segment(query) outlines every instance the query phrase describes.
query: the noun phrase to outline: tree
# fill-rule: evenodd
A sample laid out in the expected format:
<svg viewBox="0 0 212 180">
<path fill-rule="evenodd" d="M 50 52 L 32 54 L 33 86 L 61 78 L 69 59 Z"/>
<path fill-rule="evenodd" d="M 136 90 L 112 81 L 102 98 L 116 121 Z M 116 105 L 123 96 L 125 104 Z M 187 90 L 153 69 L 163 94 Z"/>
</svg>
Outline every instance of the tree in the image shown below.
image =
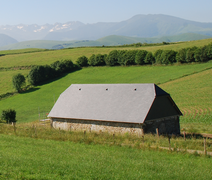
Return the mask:
<svg viewBox="0 0 212 180">
<path fill-rule="evenodd" d="M 105 56 L 101 54 L 97 54 L 95 57 L 95 61 L 94 65 L 97 66 L 104 66 L 105 64 Z"/>
<path fill-rule="evenodd" d="M 155 59 L 152 53 L 153 52 L 148 52 L 146 55 L 144 62 L 147 64 L 154 64 L 155 63 Z"/>
<path fill-rule="evenodd" d="M 80 67 L 84 67 L 88 66 L 88 58 L 86 56 L 82 56 L 78 58 L 76 62 Z"/>
<path fill-rule="evenodd" d="M 176 62 L 176 52 L 173 50 L 164 50 L 161 55 L 162 60 L 162 64 L 173 64 L 171 63 Z"/>
<path fill-rule="evenodd" d="M 163 50 L 159 49 L 154 53 L 154 55 L 156 64 L 162 64 L 162 59 L 161 55 L 163 52 Z"/>
<path fill-rule="evenodd" d="M 114 51 L 111 51 L 105 60 L 106 64 L 106 65 L 113 66 L 118 65 L 118 51 L 116 50 L 112 50 Z"/>
<path fill-rule="evenodd" d="M 186 58 L 186 49 L 184 48 L 182 49 L 181 49 L 177 52 L 176 56 L 176 60 L 177 62 L 184 63 Z"/>
<path fill-rule="evenodd" d="M 136 54 L 135 59 L 135 63 L 139 65 L 142 65 L 146 63 L 144 61 L 146 56 L 148 52 L 145 50 L 139 50 Z"/>
<path fill-rule="evenodd" d="M 88 63 L 90 66 L 94 66 L 95 64 L 95 54 L 92 54 L 90 58 L 88 59 Z"/>
<path fill-rule="evenodd" d="M 14 75 L 12 79 L 13 87 L 19 92 L 20 92 L 22 88 L 25 84 L 25 78 L 22 74 L 18 73 L 19 74 Z"/>
<path fill-rule="evenodd" d="M 191 48 L 187 48 L 186 51 L 186 59 L 185 57 L 186 62 L 190 63 L 188 62 L 194 62 L 195 60 L 195 56 L 194 58 L 195 52 L 195 50 L 198 48 L 196 47 L 195 46 Z"/>
<path fill-rule="evenodd" d="M 3 110 L 2 112 L 1 119 L 6 121 L 7 123 L 16 122 L 16 111 L 12 109 L 7 109 L 9 110 Z"/>
</svg>

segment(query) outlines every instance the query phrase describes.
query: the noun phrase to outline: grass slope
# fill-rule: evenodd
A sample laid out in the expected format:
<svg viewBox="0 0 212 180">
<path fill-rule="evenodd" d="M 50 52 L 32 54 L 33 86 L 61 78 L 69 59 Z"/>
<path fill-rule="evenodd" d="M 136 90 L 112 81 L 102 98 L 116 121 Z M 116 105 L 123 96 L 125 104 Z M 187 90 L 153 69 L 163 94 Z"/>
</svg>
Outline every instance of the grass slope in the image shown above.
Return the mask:
<svg viewBox="0 0 212 180">
<path fill-rule="evenodd" d="M 35 49 L 36 52 L 36 50 L 40 52 L 38 52 L 24 53 L 28 50 L 20 50 L 20 52 L 18 55 L 18 50 L 5 51 L 0 51 L 0 55 L 2 53 L 1 52 L 5 53 L 5 52 L 9 53 L 10 51 L 10 55 L 5 55 L 0 57 L 0 67 L 8 68 L 9 67 L 25 66 L 38 65 L 42 65 L 49 64 L 55 61 L 65 59 L 70 59 L 74 62 L 76 62 L 77 58 L 83 55 L 87 56 L 88 58 L 93 54 L 107 54 L 111 51 L 115 49 L 119 50 L 142 49 L 149 51 L 154 52 L 159 49 L 172 50 L 177 50 L 188 47 L 197 46 L 197 47 L 206 45 L 212 42 L 212 39 L 207 39 L 205 40 L 200 40 L 188 42 L 183 42 L 174 44 L 166 45 L 154 46 L 132 47 L 93 47 L 75 48 L 71 49 L 53 50 L 48 51 L 46 50 L 40 51 L 39 49 Z M 12 53 L 15 52 L 16 54 Z"/>
<path fill-rule="evenodd" d="M 209 76 L 207 75 L 203 77 L 197 75 L 193 77 L 192 74 L 190 82 L 197 81 L 201 85 L 203 93 L 196 97 L 194 93 L 199 92 L 197 87 L 198 83 L 190 83 L 190 90 L 195 88 L 196 92 L 192 91 L 188 101 L 193 98 L 199 98 L 194 102 L 197 104 L 188 104 L 182 103 L 188 98 L 186 89 L 184 89 L 185 85 L 183 84 L 185 79 L 191 76 L 187 76 L 187 75 L 199 72 L 207 72 L 203 70 L 205 70 L 212 67 L 212 62 L 201 64 L 186 65 L 176 66 L 149 66 L 115 67 L 95 67 L 83 68 L 82 70 L 69 74 L 62 78 L 58 80 L 45 85 L 36 87 L 29 92 L 24 93 L 16 95 L 12 97 L 0 101 L 0 112 L 4 109 L 10 108 L 14 108 L 17 112 L 17 118 L 18 122 L 28 122 L 33 121 L 39 119 L 39 111 L 43 117 L 40 118 L 45 118 L 45 114 L 49 112 L 53 106 L 54 102 L 65 89 L 74 83 L 83 84 L 88 83 L 92 84 L 93 83 L 155 83 L 160 84 L 159 86 L 163 87 L 169 94 L 174 95 L 174 99 L 178 105 L 179 104 L 180 109 L 194 107 L 196 106 L 204 109 L 211 106 L 212 101 L 206 102 L 209 97 L 205 94 L 212 85 L 212 83 L 208 83 L 208 88 L 205 88 L 206 91 L 203 91 L 205 84 L 201 82 L 203 78 L 207 78 L 204 80 L 211 82 L 210 76 L 211 70 L 209 70 Z M 182 86 L 180 83 L 177 85 L 180 89 L 181 94 L 178 93 L 177 88 L 170 89 L 171 86 L 176 87 L 173 80 L 177 79 L 182 78 Z M 169 86 L 165 84 L 170 81 L 174 84 Z M 208 120 L 204 122 L 207 124 L 212 122 Z M 200 107 L 198 101 L 202 100 Z M 206 100 L 200 99 L 206 97 Z"/>
<path fill-rule="evenodd" d="M 174 153 L 153 151 L 147 150 L 142 150 L 125 147 L 94 145 L 87 145 L 78 143 L 53 141 L 51 140 L 38 140 L 30 138 L 24 138 L 5 135 L 0 135 L 0 142 L 0 179 L 189 179 L 211 179 L 211 169 L 212 163 L 211 158 L 201 157 L 190 155 L 185 155 Z"/>
<path fill-rule="evenodd" d="M 113 46 L 120 45 L 129 44 L 141 42 L 142 43 L 160 43 L 165 41 L 166 42 L 171 42 L 188 41 L 206 39 L 211 38 L 211 36 L 201 35 L 203 34 L 187 33 L 183 33 L 185 34 L 181 34 L 172 36 L 166 36 L 155 38 L 148 38 L 132 37 L 122 36 L 112 35 L 101 38 L 95 41 L 91 40 L 85 40 L 75 41 L 77 40 L 69 41 L 60 41 L 42 40 L 38 40 L 26 41 L 13 44 L 1 47 L 0 46 L 0 50 L 15 49 L 35 48 L 52 49 L 59 49 L 71 47 L 95 46 L 100 46 L 104 45 L 109 46 Z"/>
</svg>

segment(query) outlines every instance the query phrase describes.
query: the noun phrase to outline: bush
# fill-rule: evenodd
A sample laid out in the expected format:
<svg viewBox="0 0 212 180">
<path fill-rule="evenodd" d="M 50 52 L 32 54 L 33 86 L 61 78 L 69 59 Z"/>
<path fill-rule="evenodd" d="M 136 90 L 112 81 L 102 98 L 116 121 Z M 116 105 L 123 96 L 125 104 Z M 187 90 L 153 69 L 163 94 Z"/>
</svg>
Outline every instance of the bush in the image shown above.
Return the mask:
<svg viewBox="0 0 212 180">
<path fill-rule="evenodd" d="M 16 111 L 11 109 L 7 109 L 9 110 L 3 110 L 2 112 L 1 119 L 6 121 L 8 123 L 16 122 Z"/>
<path fill-rule="evenodd" d="M 86 56 L 82 56 L 78 58 L 76 62 L 80 67 L 84 67 L 88 66 L 88 58 Z"/>
<path fill-rule="evenodd" d="M 92 54 L 90 58 L 88 59 L 88 63 L 90 66 L 94 66 L 95 64 L 95 54 Z"/>
<path fill-rule="evenodd" d="M 188 51 L 184 48 L 182 49 L 181 49 L 177 52 L 176 56 L 176 60 L 177 62 L 184 63 L 186 59 L 186 51 Z"/>
<path fill-rule="evenodd" d="M 106 65 L 105 62 L 105 55 L 99 54 L 98 53 L 95 57 L 95 61 L 94 66 L 102 66 Z"/>
<path fill-rule="evenodd" d="M 125 55 L 127 51 L 128 50 L 119 50 L 118 53 L 118 63 L 121 65 L 125 65 Z"/>
<path fill-rule="evenodd" d="M 146 56 L 148 52 L 145 50 L 139 50 L 136 54 L 135 59 L 135 63 L 139 65 L 142 65 L 146 63 L 144 61 Z"/>
<path fill-rule="evenodd" d="M 198 47 L 193 47 L 191 48 L 187 48 L 186 51 L 186 56 L 185 61 L 189 63 L 190 62 L 194 62 L 195 61 L 195 57 L 193 56 L 195 56 L 195 52 L 197 48 Z"/>
<path fill-rule="evenodd" d="M 155 63 L 158 64 L 162 64 L 162 60 L 161 56 L 162 52 L 164 51 L 160 49 L 158 50 L 154 53 Z"/>
<path fill-rule="evenodd" d="M 13 87 L 19 92 L 20 92 L 22 88 L 25 84 L 25 78 L 22 74 L 18 73 L 19 74 L 14 75 L 12 79 Z"/>
<path fill-rule="evenodd" d="M 155 59 L 152 53 L 153 52 L 148 52 L 146 55 L 144 62 L 144 63 L 149 64 L 154 64 L 155 63 Z"/>
<path fill-rule="evenodd" d="M 163 64 L 171 64 L 175 62 L 176 62 L 176 52 L 172 50 L 164 50 L 161 55 L 162 63 Z"/>
<path fill-rule="evenodd" d="M 106 64 L 107 65 L 111 66 L 115 66 L 119 64 L 118 61 L 118 51 L 116 50 L 114 50 L 110 52 L 105 60 Z"/>
</svg>

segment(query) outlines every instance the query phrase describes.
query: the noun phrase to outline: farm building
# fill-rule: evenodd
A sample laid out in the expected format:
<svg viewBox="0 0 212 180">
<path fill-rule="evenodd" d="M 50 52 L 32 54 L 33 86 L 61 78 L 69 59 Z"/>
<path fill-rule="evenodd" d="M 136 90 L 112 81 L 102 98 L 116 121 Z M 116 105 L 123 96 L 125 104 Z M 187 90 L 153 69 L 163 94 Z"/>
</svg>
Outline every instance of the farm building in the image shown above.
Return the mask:
<svg viewBox="0 0 212 180">
<path fill-rule="evenodd" d="M 75 130 L 98 131 L 106 131 L 112 133 L 134 133 L 138 134 L 147 133 L 156 133 L 157 127 L 160 134 L 179 134 L 180 132 L 179 118 L 182 114 L 172 99 L 170 95 L 156 85 L 154 84 L 73 84 L 61 94 L 48 116 L 51 118 L 53 127 L 65 130 Z"/>
</svg>

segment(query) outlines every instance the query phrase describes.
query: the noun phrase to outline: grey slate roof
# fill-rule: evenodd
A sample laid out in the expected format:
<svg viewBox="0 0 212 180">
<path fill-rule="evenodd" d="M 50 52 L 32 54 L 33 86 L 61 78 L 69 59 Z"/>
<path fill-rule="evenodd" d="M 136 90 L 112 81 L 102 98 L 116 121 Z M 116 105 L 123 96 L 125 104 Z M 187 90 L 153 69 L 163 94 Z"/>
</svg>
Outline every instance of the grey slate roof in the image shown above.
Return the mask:
<svg viewBox="0 0 212 180">
<path fill-rule="evenodd" d="M 153 103 L 156 96 L 170 95 L 164 91 L 160 88 L 154 84 L 71 84 L 60 96 L 49 114 L 49 117 L 54 118 L 80 119 L 87 120 L 92 120 L 111 121 L 115 122 L 138 123 L 142 123 L 144 122 Z"/>
</svg>

